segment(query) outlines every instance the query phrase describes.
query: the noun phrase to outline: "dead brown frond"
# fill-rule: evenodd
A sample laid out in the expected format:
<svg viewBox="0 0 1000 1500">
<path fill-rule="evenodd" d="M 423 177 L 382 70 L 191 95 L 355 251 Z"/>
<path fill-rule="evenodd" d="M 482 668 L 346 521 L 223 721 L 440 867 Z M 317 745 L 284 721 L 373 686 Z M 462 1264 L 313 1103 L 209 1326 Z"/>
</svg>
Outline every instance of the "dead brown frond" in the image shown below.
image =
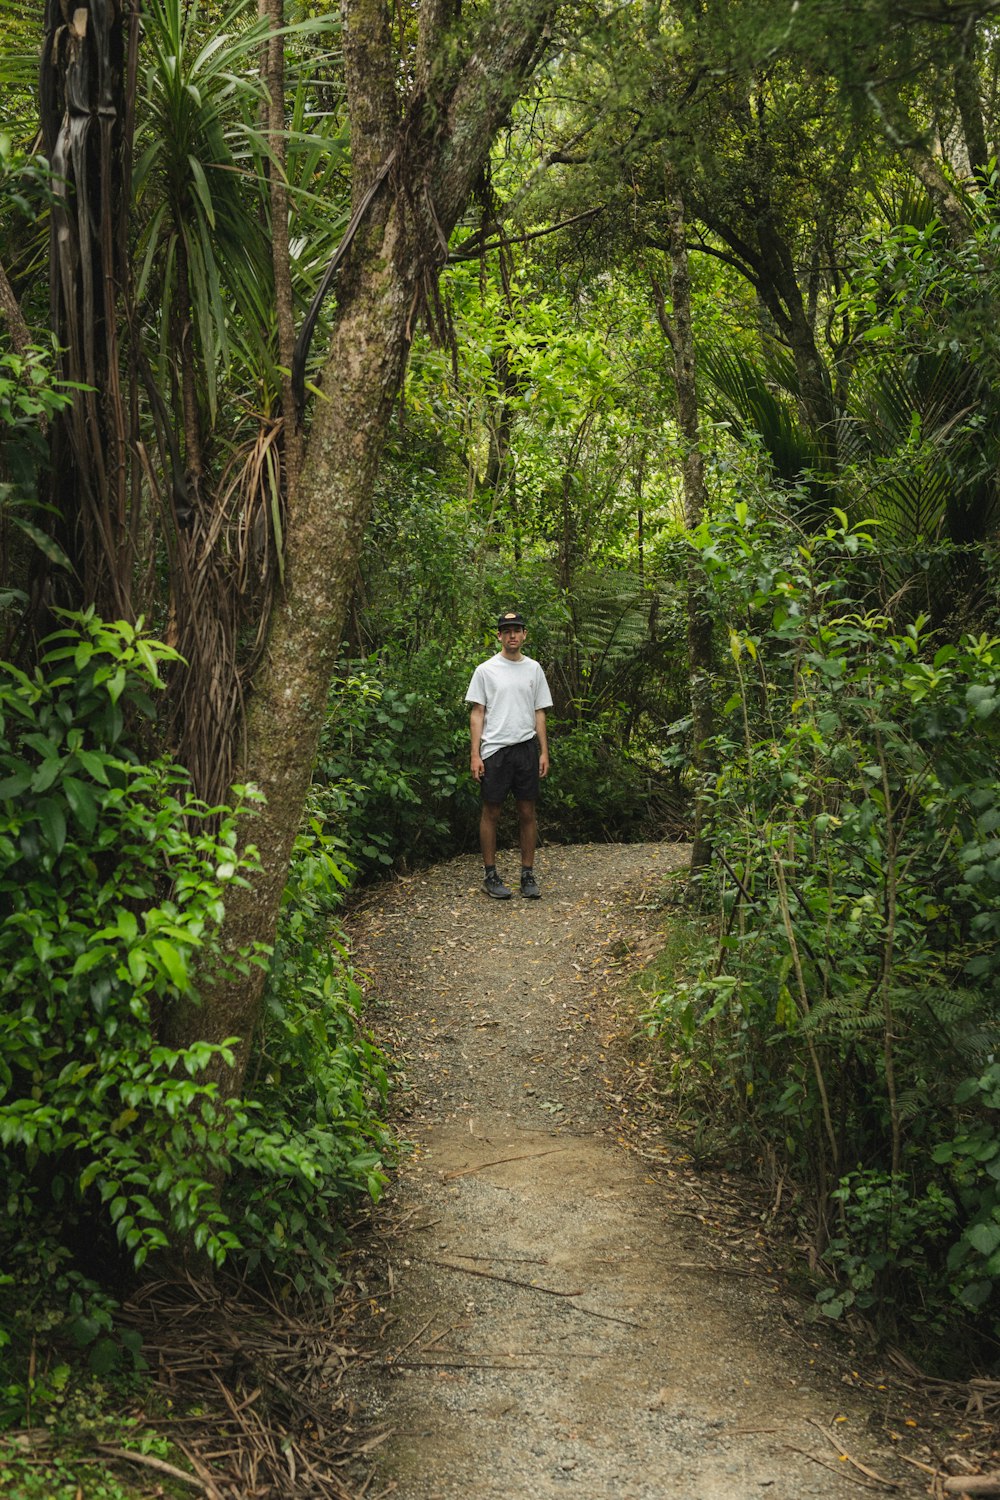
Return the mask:
<svg viewBox="0 0 1000 1500">
<path fill-rule="evenodd" d="M 125 1319 L 143 1335 L 143 1353 L 153 1372 L 153 1390 L 163 1409 L 157 1416 L 155 1398 L 143 1415 L 147 1425 L 160 1425 L 187 1458 L 208 1492 L 226 1500 L 280 1495 L 288 1500 L 358 1500 L 371 1484 L 366 1455 L 387 1435 L 366 1429 L 343 1386 L 345 1372 L 359 1359 L 354 1324 L 358 1303 L 347 1293 L 335 1304 L 289 1307 L 240 1285 L 177 1279 L 144 1287 L 124 1310 Z"/>
<path fill-rule="evenodd" d="M 131 272 L 125 236 L 127 172 L 131 157 L 138 9 L 80 6 L 68 20 L 59 5 L 47 4 L 40 81 L 42 131 L 54 185 L 50 217 L 51 324 L 61 344 L 60 375 L 73 385 L 72 405 L 52 423 L 51 495 L 59 544 L 77 569 L 74 584 L 109 617 L 134 618 L 135 528 L 129 513 L 136 492 L 129 486 L 129 458 L 134 429 L 131 382 L 122 380 L 125 350 L 120 327 L 121 308 L 131 298 Z"/>
<path fill-rule="evenodd" d="M 245 688 L 259 659 L 275 590 L 283 575 L 284 508 L 281 418 L 253 412 L 248 413 L 249 436 L 236 445 L 208 505 L 203 506 L 190 531 L 172 527 L 171 572 L 174 628 L 172 641 L 188 665 L 177 674 L 173 685 L 172 718 L 176 753 L 191 773 L 198 795 L 213 805 L 227 798 L 236 772 L 243 720 Z"/>
</svg>

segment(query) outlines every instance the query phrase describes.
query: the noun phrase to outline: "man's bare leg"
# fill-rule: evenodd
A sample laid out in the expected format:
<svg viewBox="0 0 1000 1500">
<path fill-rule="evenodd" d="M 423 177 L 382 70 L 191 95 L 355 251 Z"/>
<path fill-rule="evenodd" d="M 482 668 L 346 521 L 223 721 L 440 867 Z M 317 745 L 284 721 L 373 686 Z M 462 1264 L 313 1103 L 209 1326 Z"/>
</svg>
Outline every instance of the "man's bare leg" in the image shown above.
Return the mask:
<svg viewBox="0 0 1000 1500">
<path fill-rule="evenodd" d="M 530 869 L 533 865 L 537 841 L 536 802 L 517 800 L 517 809 L 519 824 L 519 838 L 522 867 Z"/>
<path fill-rule="evenodd" d="M 495 865 L 496 857 L 497 831 L 502 805 L 483 802 L 481 806 L 480 831 L 480 842 L 484 866 L 488 868 Z"/>
</svg>

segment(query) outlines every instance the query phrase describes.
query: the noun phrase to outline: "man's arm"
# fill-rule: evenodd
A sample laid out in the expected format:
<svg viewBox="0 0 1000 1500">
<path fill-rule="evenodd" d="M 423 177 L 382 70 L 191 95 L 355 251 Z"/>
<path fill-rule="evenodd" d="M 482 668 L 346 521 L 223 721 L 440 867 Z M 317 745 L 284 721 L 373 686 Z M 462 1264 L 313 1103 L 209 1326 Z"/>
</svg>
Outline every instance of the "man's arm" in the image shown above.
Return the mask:
<svg viewBox="0 0 1000 1500">
<path fill-rule="evenodd" d="M 471 772 L 476 781 L 481 781 L 485 773 L 485 766 L 481 753 L 481 744 L 485 715 L 485 705 L 475 703 L 471 706 L 470 718 L 471 757 L 470 762 Z"/>
<path fill-rule="evenodd" d="M 540 747 L 539 772 L 541 777 L 547 776 L 549 769 L 549 757 L 547 741 L 546 714 L 544 709 L 536 709 L 535 714 L 535 732 L 538 738 Z"/>
</svg>

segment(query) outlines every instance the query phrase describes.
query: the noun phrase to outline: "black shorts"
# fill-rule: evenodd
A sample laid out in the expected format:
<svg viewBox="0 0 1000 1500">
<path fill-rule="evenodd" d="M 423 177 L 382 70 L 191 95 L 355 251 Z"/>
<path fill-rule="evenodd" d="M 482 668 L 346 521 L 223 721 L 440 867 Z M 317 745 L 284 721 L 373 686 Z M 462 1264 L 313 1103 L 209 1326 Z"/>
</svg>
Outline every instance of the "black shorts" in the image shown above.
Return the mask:
<svg viewBox="0 0 1000 1500">
<path fill-rule="evenodd" d="M 537 738 L 533 737 L 518 744 L 502 747 L 485 759 L 485 773 L 480 783 L 482 802 L 494 804 L 502 803 L 510 791 L 518 801 L 537 801 L 540 787 L 539 764 L 540 750 Z"/>
</svg>

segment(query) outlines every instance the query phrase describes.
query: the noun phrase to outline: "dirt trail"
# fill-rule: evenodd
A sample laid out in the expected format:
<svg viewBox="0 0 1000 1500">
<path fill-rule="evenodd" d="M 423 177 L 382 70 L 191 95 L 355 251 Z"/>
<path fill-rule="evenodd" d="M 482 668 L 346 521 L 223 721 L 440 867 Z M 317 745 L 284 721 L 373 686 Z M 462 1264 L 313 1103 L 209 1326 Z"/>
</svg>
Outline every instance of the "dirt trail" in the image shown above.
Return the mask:
<svg viewBox="0 0 1000 1500">
<path fill-rule="evenodd" d="M 616 1142 L 615 1051 L 624 1023 L 609 1008 L 614 966 L 657 931 L 652 909 L 668 873 L 684 862 L 687 851 L 667 844 L 547 850 L 538 860 L 543 901 L 494 902 L 479 894 L 479 861 L 467 856 L 380 891 L 351 923 L 356 956 L 370 976 L 413 1096 L 406 1128 L 414 1146 L 395 1187 L 391 1209 L 396 1225 L 379 1357 L 360 1370 L 355 1396 L 373 1425 L 394 1429 L 380 1453 L 378 1480 L 400 1500 L 523 1500 L 552 1496 L 594 1500 L 854 1498 L 879 1475 L 896 1481 L 895 1494 L 925 1495 L 925 1480 L 898 1464 L 871 1397 L 845 1384 L 836 1360 L 784 1313 L 777 1285 L 723 1252 L 693 1211 L 682 1182 Z M 514 875 L 515 856 L 499 864 Z"/>
</svg>

